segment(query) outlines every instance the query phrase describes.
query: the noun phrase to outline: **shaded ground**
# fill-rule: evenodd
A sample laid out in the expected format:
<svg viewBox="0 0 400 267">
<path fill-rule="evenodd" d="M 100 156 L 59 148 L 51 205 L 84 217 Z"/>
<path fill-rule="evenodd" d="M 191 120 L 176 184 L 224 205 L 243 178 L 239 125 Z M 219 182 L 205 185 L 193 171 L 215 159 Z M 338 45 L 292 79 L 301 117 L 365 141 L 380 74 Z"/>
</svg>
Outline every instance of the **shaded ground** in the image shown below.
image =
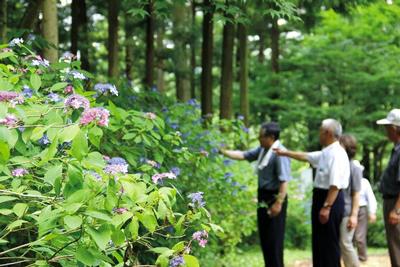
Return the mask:
<svg viewBox="0 0 400 267">
<path fill-rule="evenodd" d="M 388 255 L 386 254 L 378 254 L 376 255 L 370 255 L 368 261 L 361 264 L 361 267 L 390 267 L 390 260 Z M 288 265 L 288 267 L 311 267 L 312 265 L 311 260 L 295 260 L 293 263 Z"/>
</svg>

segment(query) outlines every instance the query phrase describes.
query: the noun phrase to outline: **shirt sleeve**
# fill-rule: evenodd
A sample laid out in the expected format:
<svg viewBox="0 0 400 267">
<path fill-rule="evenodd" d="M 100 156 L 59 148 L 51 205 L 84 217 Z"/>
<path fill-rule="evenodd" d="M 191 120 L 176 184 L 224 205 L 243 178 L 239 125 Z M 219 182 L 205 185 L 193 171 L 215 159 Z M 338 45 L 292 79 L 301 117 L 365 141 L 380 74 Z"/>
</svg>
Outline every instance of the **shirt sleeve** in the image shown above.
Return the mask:
<svg viewBox="0 0 400 267">
<path fill-rule="evenodd" d="M 291 165 L 289 157 L 277 156 L 277 172 L 279 180 L 279 181 L 284 182 L 290 181 L 291 179 Z"/>
<path fill-rule="evenodd" d="M 310 164 L 315 168 L 317 168 L 322 154 L 322 151 L 315 151 L 313 152 L 308 152 L 307 155 L 307 159 Z"/>
<path fill-rule="evenodd" d="M 361 188 L 362 170 L 360 167 L 353 164 L 352 163 L 351 181 L 351 191 L 354 192 L 360 192 Z"/>
<path fill-rule="evenodd" d="M 244 152 L 244 158 L 248 161 L 250 162 L 253 161 L 257 160 L 260 152 L 261 152 L 261 147 L 257 147 L 257 148 L 252 149 Z"/>
<path fill-rule="evenodd" d="M 367 199 L 369 214 L 376 214 L 377 206 L 377 202 L 371 186 L 368 180 L 366 179 L 365 178 L 366 183 L 364 184 L 366 185 Z"/>
</svg>

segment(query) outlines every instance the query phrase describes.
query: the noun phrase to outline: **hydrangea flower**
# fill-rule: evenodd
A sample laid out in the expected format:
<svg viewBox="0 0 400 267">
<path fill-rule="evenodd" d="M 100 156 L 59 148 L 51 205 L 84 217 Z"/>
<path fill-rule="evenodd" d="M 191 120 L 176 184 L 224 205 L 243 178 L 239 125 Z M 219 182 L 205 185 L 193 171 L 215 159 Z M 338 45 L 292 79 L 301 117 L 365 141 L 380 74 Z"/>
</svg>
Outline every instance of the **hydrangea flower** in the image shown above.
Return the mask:
<svg viewBox="0 0 400 267">
<path fill-rule="evenodd" d="M 126 208 L 121 207 L 123 208 L 114 208 L 113 211 L 118 214 L 122 214 L 128 211 L 128 209 Z"/>
<path fill-rule="evenodd" d="M 36 59 L 32 60 L 32 65 L 34 66 L 38 66 L 49 67 L 50 65 L 49 61 L 45 59 L 40 56 L 35 56 L 34 58 Z"/>
<path fill-rule="evenodd" d="M 16 92 L 6 91 L 0 91 L 0 102 L 8 102 L 12 104 L 13 105 L 17 104 L 21 104 L 24 103 L 24 99 L 22 95 Z"/>
<path fill-rule="evenodd" d="M 205 157 L 208 157 L 209 153 L 206 151 L 202 149 L 201 151 L 200 149 L 200 154 Z"/>
<path fill-rule="evenodd" d="M 94 171 L 90 170 L 91 171 L 84 170 L 84 174 L 86 175 L 90 175 L 94 177 L 95 179 L 99 181 L 103 179 L 102 178 L 101 175 Z"/>
<path fill-rule="evenodd" d="M 128 173 L 128 165 L 126 161 L 122 158 L 118 157 L 115 157 L 108 160 L 107 165 L 104 169 L 104 172 L 109 174 Z"/>
<path fill-rule="evenodd" d="M 176 176 L 179 176 L 181 172 L 180 168 L 176 167 L 172 167 L 170 172 L 174 173 Z"/>
<path fill-rule="evenodd" d="M 73 70 L 71 71 L 67 74 L 71 76 L 75 79 L 84 80 L 88 78 L 83 74 L 75 70 Z"/>
<path fill-rule="evenodd" d="M 169 267 L 177 267 L 184 266 L 185 262 L 182 256 L 175 256 L 175 257 L 171 259 L 169 263 Z"/>
<path fill-rule="evenodd" d="M 146 159 L 145 161 L 146 163 L 147 164 L 155 168 L 160 168 L 160 164 L 155 161 Z"/>
<path fill-rule="evenodd" d="M 64 89 L 64 93 L 67 94 L 72 94 L 74 91 L 74 89 L 72 85 L 67 85 Z"/>
<path fill-rule="evenodd" d="M 152 178 L 153 182 L 156 184 L 160 182 L 165 178 L 172 179 L 176 179 L 176 175 L 175 174 L 171 172 L 166 172 L 168 173 L 162 173 L 153 175 Z"/>
<path fill-rule="evenodd" d="M 205 207 L 203 206 L 207 203 L 203 200 L 203 192 L 195 192 L 197 193 L 192 193 L 188 195 L 188 198 L 190 198 L 192 202 L 192 203 L 188 204 L 194 208 L 196 208 Z"/>
<path fill-rule="evenodd" d="M 204 230 L 200 231 L 198 231 L 194 233 L 192 237 L 194 240 L 198 241 L 199 245 L 204 248 L 208 241 L 208 232 Z"/>
<path fill-rule="evenodd" d="M 233 164 L 233 161 L 229 159 L 225 159 L 224 161 L 223 159 L 223 163 L 225 166 L 229 166 Z"/>
<path fill-rule="evenodd" d="M 103 108 L 91 108 L 85 110 L 82 115 L 80 122 L 81 125 L 86 125 L 94 121 L 99 126 L 108 126 L 109 120 L 109 116 L 110 114 L 108 110 Z"/>
<path fill-rule="evenodd" d="M 38 142 L 40 145 L 45 146 L 51 143 L 51 142 L 48 137 L 47 134 L 44 134 L 38 141 Z"/>
<path fill-rule="evenodd" d="M 67 51 L 63 53 L 61 57 L 62 60 L 72 60 L 76 58 L 76 56 L 72 53 L 68 51 Z"/>
<path fill-rule="evenodd" d="M 8 127 L 16 127 L 18 123 L 18 119 L 13 115 L 11 114 L 7 114 L 4 119 L 2 119 L 0 120 L 0 124 L 4 125 Z"/>
<path fill-rule="evenodd" d="M 249 133 L 249 128 L 245 127 L 246 126 L 241 126 L 241 128 L 245 133 Z"/>
<path fill-rule="evenodd" d="M 237 119 L 242 121 L 243 119 L 244 121 L 244 116 L 243 115 L 239 115 L 238 114 Z"/>
<path fill-rule="evenodd" d="M 94 86 L 94 90 L 98 92 L 100 94 L 106 94 L 108 92 L 113 95 L 118 96 L 118 91 L 115 85 L 108 83 L 102 84 L 104 83 L 98 83 Z"/>
<path fill-rule="evenodd" d="M 145 112 L 145 117 L 152 120 L 156 119 L 156 115 L 155 114 L 151 112 L 147 112 L 146 114 Z"/>
<path fill-rule="evenodd" d="M 12 171 L 12 175 L 15 177 L 22 177 L 27 174 L 29 174 L 29 173 L 26 169 L 22 168 L 17 168 Z"/>
<path fill-rule="evenodd" d="M 52 101 L 53 103 L 57 103 L 63 100 L 61 98 L 58 94 L 54 93 L 51 93 L 46 96 L 51 100 L 49 101 Z"/>
<path fill-rule="evenodd" d="M 33 90 L 26 85 L 25 86 L 24 84 L 22 93 L 25 98 L 31 98 L 33 94 Z"/>
<path fill-rule="evenodd" d="M 70 96 L 64 101 L 64 104 L 66 108 L 70 107 L 74 109 L 77 109 L 82 108 L 86 110 L 87 109 L 90 107 L 90 103 L 89 100 L 82 96 L 77 94 L 74 94 Z"/>
<path fill-rule="evenodd" d="M 9 43 L 9 46 L 12 47 L 16 46 L 20 46 L 24 41 L 22 38 L 16 38 L 12 39 Z"/>
</svg>

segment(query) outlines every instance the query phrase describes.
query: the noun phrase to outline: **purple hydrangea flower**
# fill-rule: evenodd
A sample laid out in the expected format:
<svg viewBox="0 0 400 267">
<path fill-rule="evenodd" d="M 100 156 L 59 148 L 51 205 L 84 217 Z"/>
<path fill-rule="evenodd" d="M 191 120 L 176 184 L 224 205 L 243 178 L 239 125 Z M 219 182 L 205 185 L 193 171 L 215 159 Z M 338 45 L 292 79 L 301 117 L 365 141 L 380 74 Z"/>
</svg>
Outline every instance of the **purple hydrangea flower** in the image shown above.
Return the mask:
<svg viewBox="0 0 400 267">
<path fill-rule="evenodd" d="M 126 208 L 120 207 L 122 208 L 114 208 L 113 211 L 118 214 L 122 214 L 128 211 L 128 209 Z"/>
<path fill-rule="evenodd" d="M 22 38 L 16 38 L 12 39 L 9 43 L 9 46 L 12 47 L 16 46 L 20 46 L 24 41 Z"/>
<path fill-rule="evenodd" d="M 172 179 L 176 179 L 176 175 L 175 174 L 171 172 L 166 172 L 168 173 L 162 173 L 153 175 L 152 178 L 153 182 L 156 184 L 157 184 L 163 180 L 165 178 Z"/>
<path fill-rule="evenodd" d="M 73 70 L 71 71 L 67 74 L 71 76 L 75 79 L 84 80 L 88 78 L 83 74 L 75 70 Z"/>
<path fill-rule="evenodd" d="M 206 203 L 203 199 L 203 192 L 195 192 L 197 193 L 192 193 L 188 195 L 188 198 L 190 198 L 192 203 L 188 204 L 194 208 L 197 208 L 204 207 Z"/>
<path fill-rule="evenodd" d="M 169 263 L 169 267 L 179 267 L 184 265 L 185 263 L 185 262 L 182 256 L 175 256 L 175 257 L 171 259 Z"/>
<path fill-rule="evenodd" d="M 110 174 L 116 174 L 121 173 L 125 174 L 128 173 L 128 165 L 124 159 L 119 157 L 115 157 L 108 160 L 107 165 L 104 169 L 104 172 Z"/>
<path fill-rule="evenodd" d="M 90 170 L 91 171 L 84 170 L 84 174 L 86 175 L 90 175 L 94 177 L 96 180 L 101 181 L 102 179 L 101 175 L 94 171 Z"/>
<path fill-rule="evenodd" d="M 172 167 L 174 168 L 171 168 L 171 172 L 175 174 L 177 176 L 179 176 L 181 172 L 180 168 L 176 167 Z"/>
<path fill-rule="evenodd" d="M 233 164 L 233 161 L 229 159 L 225 159 L 223 162 L 223 163 L 225 166 L 229 166 Z"/>
<path fill-rule="evenodd" d="M 26 169 L 22 168 L 17 168 L 12 171 L 12 175 L 15 177 L 22 177 L 27 174 L 29 173 Z"/>
<path fill-rule="evenodd" d="M 61 57 L 62 60 L 72 60 L 76 58 L 76 56 L 72 53 L 68 51 L 67 51 L 63 53 Z"/>
<path fill-rule="evenodd" d="M 160 168 L 161 165 L 155 161 L 146 159 L 144 159 L 146 163 L 147 164 L 155 168 Z"/>
<path fill-rule="evenodd" d="M 74 89 L 72 85 L 67 85 L 64 89 L 64 93 L 66 94 L 70 94 L 74 93 Z"/>
<path fill-rule="evenodd" d="M 62 100 L 58 94 L 54 93 L 51 93 L 46 96 L 54 103 L 57 103 L 61 101 L 62 101 Z"/>
<path fill-rule="evenodd" d="M 246 126 L 241 126 L 241 128 L 245 133 L 249 133 L 249 128 L 245 127 Z"/>
<path fill-rule="evenodd" d="M 94 86 L 94 90 L 98 92 L 100 94 L 106 94 L 108 92 L 113 95 L 118 96 L 118 91 L 115 85 L 108 83 L 102 84 L 104 83 L 98 83 Z"/>
<path fill-rule="evenodd" d="M 38 66 L 49 67 L 50 65 L 49 61 L 45 59 L 40 56 L 36 56 L 34 60 L 32 60 L 32 65 L 34 66 Z"/>
<path fill-rule="evenodd" d="M 4 119 L 1 119 L 0 122 L 1 125 L 4 125 L 8 127 L 16 127 L 18 124 L 18 120 L 15 116 L 11 114 L 7 114 Z"/>
<path fill-rule="evenodd" d="M 74 109 L 77 109 L 82 108 L 86 110 L 87 109 L 90 107 L 90 103 L 89 100 L 82 96 L 77 94 L 71 94 L 64 102 L 64 104 L 66 108 L 70 107 Z"/>
<path fill-rule="evenodd" d="M 204 230 L 200 231 L 198 231 L 194 233 L 192 237 L 193 239 L 198 241 L 199 245 L 204 248 L 208 241 L 208 232 Z"/>
<path fill-rule="evenodd" d="M 4 91 L 0 91 L 0 102 L 8 102 L 12 104 L 13 105 L 17 104 L 21 104 L 24 103 L 24 99 L 22 95 L 16 92 Z"/>
<path fill-rule="evenodd" d="M 227 179 L 233 177 L 233 174 L 230 172 L 228 172 L 224 174 L 224 178 Z"/>
<path fill-rule="evenodd" d="M 86 125 L 94 121 L 95 121 L 98 126 L 108 126 L 110 113 L 107 109 L 101 108 L 92 108 L 85 110 L 82 115 L 80 122 L 80 124 L 85 125 Z"/>
<path fill-rule="evenodd" d="M 47 134 L 44 134 L 38 141 L 38 142 L 40 145 L 45 146 L 51 143 L 51 142 L 48 137 Z"/>
<path fill-rule="evenodd" d="M 33 94 L 33 90 L 26 85 L 25 86 L 24 84 L 22 93 L 25 98 L 31 98 Z"/>
</svg>

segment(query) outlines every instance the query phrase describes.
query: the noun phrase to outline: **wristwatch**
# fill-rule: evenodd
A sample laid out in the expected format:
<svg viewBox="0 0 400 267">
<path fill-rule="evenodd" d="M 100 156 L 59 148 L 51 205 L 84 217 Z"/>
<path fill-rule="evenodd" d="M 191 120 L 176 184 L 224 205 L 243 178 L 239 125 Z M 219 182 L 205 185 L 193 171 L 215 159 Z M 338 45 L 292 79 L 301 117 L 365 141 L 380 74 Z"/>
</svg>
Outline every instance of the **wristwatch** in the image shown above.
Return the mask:
<svg viewBox="0 0 400 267">
<path fill-rule="evenodd" d="M 323 208 L 329 208 L 329 209 L 333 206 L 327 202 L 326 201 L 323 205 Z"/>
</svg>

